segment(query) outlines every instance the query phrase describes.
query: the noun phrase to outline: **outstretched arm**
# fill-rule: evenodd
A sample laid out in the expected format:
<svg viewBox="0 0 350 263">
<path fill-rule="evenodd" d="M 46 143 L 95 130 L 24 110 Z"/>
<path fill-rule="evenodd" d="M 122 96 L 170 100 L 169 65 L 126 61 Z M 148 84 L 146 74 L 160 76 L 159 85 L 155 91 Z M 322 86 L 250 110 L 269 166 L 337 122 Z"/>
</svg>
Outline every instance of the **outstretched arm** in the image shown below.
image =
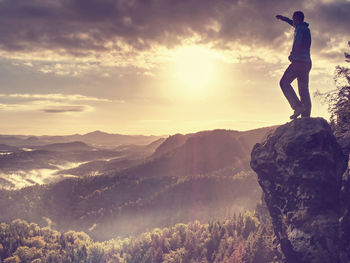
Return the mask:
<svg viewBox="0 0 350 263">
<path fill-rule="evenodd" d="M 280 15 L 276 15 L 276 18 L 285 22 L 291 25 L 292 26 L 294 26 L 293 21 L 294 20 L 292 20 L 287 17 Z"/>
</svg>

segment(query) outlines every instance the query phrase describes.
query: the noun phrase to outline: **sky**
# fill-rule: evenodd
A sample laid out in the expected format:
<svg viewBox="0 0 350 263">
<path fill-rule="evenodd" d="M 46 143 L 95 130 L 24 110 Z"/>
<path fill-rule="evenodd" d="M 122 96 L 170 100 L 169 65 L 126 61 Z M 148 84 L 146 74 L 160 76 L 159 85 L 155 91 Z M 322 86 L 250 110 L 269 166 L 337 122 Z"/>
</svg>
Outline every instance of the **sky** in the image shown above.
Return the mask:
<svg viewBox="0 0 350 263">
<path fill-rule="evenodd" d="M 90 132 L 96 130 L 125 134 L 163 135 L 218 129 L 246 130 L 287 123 L 292 112 L 279 87 L 279 80 L 289 63 L 288 57 L 292 44 L 294 28 L 274 17 L 278 14 L 291 17 L 294 11 L 302 10 L 309 25 L 312 36 L 311 54 L 313 65 L 310 75 L 310 93 L 325 92 L 334 89 L 334 71 L 336 66 L 344 64 L 344 52 L 349 50 L 350 0 L 214 0 L 4 0 L 0 0 L 0 134 L 59 135 Z M 313 98 L 312 117 L 328 117 L 327 106 L 318 99 Z"/>
</svg>

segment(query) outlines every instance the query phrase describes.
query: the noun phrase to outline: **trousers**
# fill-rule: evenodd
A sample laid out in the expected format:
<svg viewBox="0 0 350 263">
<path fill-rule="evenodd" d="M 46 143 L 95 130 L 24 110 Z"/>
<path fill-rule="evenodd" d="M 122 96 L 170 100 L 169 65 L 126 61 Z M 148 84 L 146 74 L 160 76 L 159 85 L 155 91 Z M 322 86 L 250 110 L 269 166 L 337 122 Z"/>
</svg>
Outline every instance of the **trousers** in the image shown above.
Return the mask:
<svg viewBox="0 0 350 263">
<path fill-rule="evenodd" d="M 311 61 L 309 62 L 297 61 L 293 61 L 288 67 L 285 71 L 280 81 L 280 86 L 291 107 L 295 110 L 303 106 L 305 110 L 302 113 L 302 117 L 310 117 L 311 111 L 311 100 L 309 90 L 309 73 L 311 69 L 312 65 Z M 298 97 L 291 84 L 296 78 L 298 82 L 298 91 L 300 99 Z"/>
</svg>

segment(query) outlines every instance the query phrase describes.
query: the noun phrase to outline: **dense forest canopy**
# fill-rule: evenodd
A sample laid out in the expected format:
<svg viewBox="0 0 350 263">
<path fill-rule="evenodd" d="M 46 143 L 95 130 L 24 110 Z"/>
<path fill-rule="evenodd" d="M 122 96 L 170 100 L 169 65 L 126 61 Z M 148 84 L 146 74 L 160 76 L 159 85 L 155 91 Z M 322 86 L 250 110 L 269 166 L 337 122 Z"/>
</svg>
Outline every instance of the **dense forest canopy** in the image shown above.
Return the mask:
<svg viewBox="0 0 350 263">
<path fill-rule="evenodd" d="M 241 262 L 250 263 L 269 263 L 274 262 L 280 257 L 280 253 L 273 246 L 274 237 L 271 223 L 266 215 L 265 207 L 260 206 L 255 214 L 249 212 L 223 220 L 211 222 L 207 224 L 201 224 L 198 220 L 188 224 L 177 224 L 173 227 L 153 230 L 134 237 L 115 239 L 103 242 L 95 242 L 84 232 L 69 231 L 64 234 L 46 227 L 42 228 L 36 224 L 17 219 L 8 224 L 0 223 L 0 258 L 4 263 L 15 262 L 112 262 L 120 263 L 151 262 L 157 263 L 166 262 L 170 263 L 193 262 L 213 263 L 218 262 L 237 263 Z"/>
</svg>

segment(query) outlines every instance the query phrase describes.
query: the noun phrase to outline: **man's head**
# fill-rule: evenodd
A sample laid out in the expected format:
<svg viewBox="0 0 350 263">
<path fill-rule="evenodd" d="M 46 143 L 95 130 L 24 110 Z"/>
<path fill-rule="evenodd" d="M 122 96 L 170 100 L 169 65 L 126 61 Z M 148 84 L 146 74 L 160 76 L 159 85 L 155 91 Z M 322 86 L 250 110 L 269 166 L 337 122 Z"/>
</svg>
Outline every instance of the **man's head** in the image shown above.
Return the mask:
<svg viewBox="0 0 350 263">
<path fill-rule="evenodd" d="M 292 19 L 293 17 L 293 22 L 295 26 L 303 22 L 304 22 L 304 15 L 302 11 L 296 11 L 296 13 L 295 11 L 293 15 Z"/>
</svg>

